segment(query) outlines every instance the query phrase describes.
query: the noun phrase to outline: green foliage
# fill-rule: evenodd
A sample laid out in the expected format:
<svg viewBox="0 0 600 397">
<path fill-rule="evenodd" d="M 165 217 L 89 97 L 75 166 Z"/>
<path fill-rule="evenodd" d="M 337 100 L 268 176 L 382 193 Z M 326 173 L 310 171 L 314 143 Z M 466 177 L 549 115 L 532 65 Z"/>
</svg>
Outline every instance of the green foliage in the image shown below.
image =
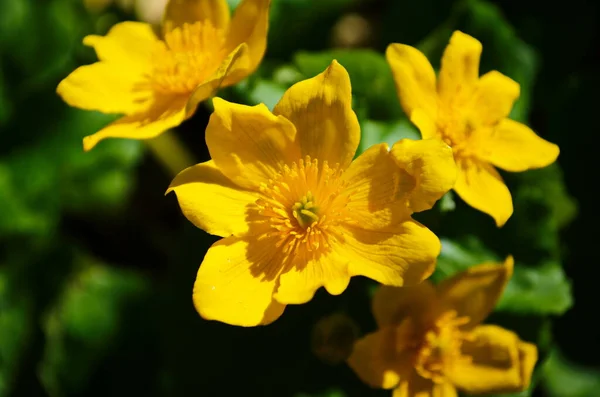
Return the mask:
<svg viewBox="0 0 600 397">
<path fill-rule="evenodd" d="M 600 368 L 587 368 L 569 361 L 558 350 L 554 350 L 550 355 L 547 361 L 543 366 L 544 380 L 542 384 L 544 390 L 549 397 L 595 397 L 600 396 Z"/>
</svg>

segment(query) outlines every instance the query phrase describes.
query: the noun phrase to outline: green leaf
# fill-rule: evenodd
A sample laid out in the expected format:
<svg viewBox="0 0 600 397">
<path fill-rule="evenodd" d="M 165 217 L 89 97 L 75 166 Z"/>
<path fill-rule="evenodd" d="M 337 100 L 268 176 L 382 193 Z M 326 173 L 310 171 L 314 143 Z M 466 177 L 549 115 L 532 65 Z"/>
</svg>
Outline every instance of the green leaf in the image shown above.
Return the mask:
<svg viewBox="0 0 600 397">
<path fill-rule="evenodd" d="M 370 119 L 381 120 L 397 119 L 402 117 L 403 113 L 397 96 L 394 81 L 389 67 L 383 55 L 371 50 L 333 50 L 329 51 L 311 53 L 307 52 L 298 52 L 294 58 L 294 62 L 305 78 L 310 78 L 324 71 L 335 58 L 348 71 L 351 80 L 353 96 L 357 99 L 357 103 L 366 104 L 366 117 Z M 358 114 L 361 110 L 354 109 Z"/>
<path fill-rule="evenodd" d="M 361 123 L 361 140 L 358 152 L 359 154 L 374 144 L 383 143 L 387 143 L 390 147 L 399 140 L 402 139 L 409 139 L 416 140 L 420 139 L 420 134 L 411 122 L 404 118 L 389 122 L 383 122 L 371 120 L 363 120 Z"/>
<path fill-rule="evenodd" d="M 337 388 L 332 388 L 323 392 L 311 394 L 303 393 L 299 393 L 294 396 L 296 397 L 347 397 L 346 393 L 342 390 Z"/>
<path fill-rule="evenodd" d="M 542 376 L 541 383 L 542 387 L 549 397 L 595 397 L 600 396 L 600 368 L 587 368 L 568 361 L 558 350 L 554 350 L 542 368 Z"/>
</svg>

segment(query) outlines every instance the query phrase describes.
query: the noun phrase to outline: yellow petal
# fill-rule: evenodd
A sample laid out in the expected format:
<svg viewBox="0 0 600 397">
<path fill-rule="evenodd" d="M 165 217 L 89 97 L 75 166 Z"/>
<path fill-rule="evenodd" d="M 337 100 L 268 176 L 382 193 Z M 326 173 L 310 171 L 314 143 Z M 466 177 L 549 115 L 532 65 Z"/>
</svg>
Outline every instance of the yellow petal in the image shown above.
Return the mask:
<svg viewBox="0 0 600 397">
<path fill-rule="evenodd" d="M 230 13 L 227 0 L 169 0 L 165 9 L 163 21 L 163 32 L 169 32 L 175 28 L 180 27 L 185 23 L 192 24 L 203 21 L 208 20 L 215 28 L 225 30 L 229 27 Z"/>
<path fill-rule="evenodd" d="M 93 64 L 79 67 L 59 83 L 57 92 L 65 102 L 71 106 L 87 110 L 94 110 L 110 114 L 133 114 L 147 109 L 152 100 L 153 94 L 150 85 L 146 82 L 141 70 L 133 68 L 128 68 L 118 63 L 98 62 Z"/>
<path fill-rule="evenodd" d="M 537 350 L 532 344 L 526 344 L 525 349 L 521 348 L 523 344 L 515 333 L 493 325 L 486 325 L 475 328 L 471 334 L 473 339 L 464 341 L 461 349 L 463 354 L 472 357 L 472 361 L 460 360 L 451 369 L 447 375 L 452 383 L 460 389 L 470 394 L 495 393 L 506 393 L 522 391 L 528 388 L 533 368 L 537 355 Z"/>
<path fill-rule="evenodd" d="M 112 123 L 98 132 L 83 139 L 84 150 L 89 151 L 100 141 L 106 138 L 149 139 L 157 136 L 166 130 L 180 124 L 185 118 L 185 108 L 187 101 L 187 96 L 166 96 L 157 98 L 150 108 L 146 111 L 123 117 Z"/>
<path fill-rule="evenodd" d="M 236 185 L 222 174 L 212 160 L 188 168 L 180 172 L 173 180 L 167 192 L 174 191 L 177 197 L 181 210 L 188 220 L 208 233 L 224 237 L 234 235 L 238 236 L 248 232 L 249 225 L 246 219 L 249 205 L 253 204 L 258 198 L 258 194 L 246 190 Z"/>
<path fill-rule="evenodd" d="M 269 14 L 270 0 L 243 0 L 236 8 L 226 41 L 225 48 L 229 51 L 243 43 L 247 44 L 249 48 L 249 63 L 244 76 L 233 76 L 226 82 L 228 86 L 235 83 L 234 78 L 240 79 L 247 76 L 256 70 L 262 59 L 266 50 L 269 19 Z"/>
<path fill-rule="evenodd" d="M 491 263 L 486 263 L 471 267 L 441 282 L 437 287 L 439 299 L 446 309 L 455 310 L 459 316 L 467 316 L 471 320 L 463 327 L 470 328 L 475 326 L 485 319 L 494 308 L 512 274 L 514 262 L 512 256 L 508 256 L 503 264 Z"/>
<path fill-rule="evenodd" d="M 481 147 L 479 155 L 483 160 L 488 161 L 500 168 L 504 169 L 508 171 L 516 172 L 548 166 L 555 161 L 559 154 L 559 147 L 539 137 L 530 128 L 523 124 L 509 119 L 504 119 L 500 123 L 491 133 L 484 138 L 481 138 Z"/>
<path fill-rule="evenodd" d="M 456 388 L 450 383 L 435 383 L 429 379 L 422 378 L 418 374 L 414 373 L 409 380 L 400 383 L 400 385 L 393 392 L 392 397 L 459 397 Z"/>
<path fill-rule="evenodd" d="M 426 139 L 437 138 L 441 137 L 440 131 L 439 131 L 436 123 L 436 119 L 428 114 L 424 109 L 419 108 L 412 111 L 410 118 L 411 122 L 419 129 L 422 139 Z"/>
<path fill-rule="evenodd" d="M 270 241 L 263 241 L 230 237 L 216 242 L 208 251 L 199 269 L 194 286 L 193 299 L 195 307 L 201 316 L 208 320 L 217 320 L 231 325 L 246 326 L 266 325 L 274 321 L 283 313 L 285 306 L 273 300 L 273 293 L 276 287 L 279 266 Z"/>
<path fill-rule="evenodd" d="M 455 31 L 451 37 L 449 43 L 444 52 L 442 59 L 438 82 L 438 93 L 443 103 L 458 103 L 463 104 L 472 97 L 479 77 L 479 64 L 482 47 L 481 43 L 476 39 L 459 31 Z"/>
<path fill-rule="evenodd" d="M 468 117 L 470 125 L 475 126 L 489 126 L 494 125 L 509 115 L 514 103 L 519 96 L 520 92 L 520 87 L 518 83 L 506 76 L 496 71 L 490 71 L 481 77 L 477 83 L 473 100 Z"/>
<path fill-rule="evenodd" d="M 350 201 L 347 205 L 349 216 L 364 229 L 377 230 L 408 219 L 410 213 L 406 205 L 408 193 L 415 187 L 415 179 L 397 165 L 389 152 L 387 143 L 372 145 L 356 159 L 342 175 L 347 184 L 345 190 L 350 196 Z"/>
<path fill-rule="evenodd" d="M 351 107 L 352 98 L 350 81 L 348 73 L 335 59 L 328 68 L 322 73 L 313 78 L 305 80 L 295 84 L 288 89 L 274 109 L 274 114 L 284 116 L 294 124 L 298 132 L 297 138 L 303 156 L 308 155 L 321 161 L 327 161 L 331 167 L 338 163 L 342 168 L 346 168 L 350 163 L 357 149 L 360 138 L 360 127 L 356 116 Z"/>
<path fill-rule="evenodd" d="M 427 280 L 416 285 L 403 287 L 394 287 L 382 285 L 377 290 L 372 300 L 372 309 L 373 315 L 379 328 L 387 326 L 400 324 L 405 318 L 410 317 L 416 322 L 415 325 L 426 324 L 437 303 L 435 287 Z"/>
<path fill-rule="evenodd" d="M 318 258 L 304 259 L 296 258 L 298 264 L 288 271 L 280 275 L 280 284 L 274 296 L 278 302 L 286 304 L 301 304 L 310 301 L 319 287 L 323 286 L 331 295 L 339 295 L 346 289 L 349 283 L 350 279 L 347 268 L 347 261 L 343 258 L 339 258 L 333 253 L 321 254 Z"/>
<path fill-rule="evenodd" d="M 351 356 L 348 358 L 347 363 L 359 377 L 364 382 L 372 387 L 388 389 L 394 388 L 401 380 L 409 377 L 412 371 L 411 359 L 413 353 L 408 349 L 397 352 L 396 347 L 402 344 L 402 340 L 410 334 L 404 331 L 403 327 L 386 327 L 376 332 L 367 335 L 355 342 Z"/>
<path fill-rule="evenodd" d="M 437 112 L 436 76 L 432 66 L 423 53 L 417 49 L 408 45 L 398 44 L 390 44 L 386 51 L 386 58 L 391 68 L 399 98 L 406 115 L 410 117 L 415 109 L 422 109 L 430 118 L 435 119 Z"/>
<path fill-rule="evenodd" d="M 457 176 L 457 172 L 452 149 L 445 143 L 439 139 L 417 140 L 403 139 L 394 144 L 391 150 L 391 154 L 399 167 L 407 172 L 415 180 L 415 186 L 410 191 L 407 198 L 412 211 L 418 212 L 430 209 L 440 198 L 454 186 Z"/>
<path fill-rule="evenodd" d="M 473 159 L 463 159 L 457 158 L 458 174 L 457 179 L 454 189 L 459 196 L 469 205 L 493 217 L 498 227 L 503 226 L 513 213 L 513 208 L 511 195 L 503 180 L 496 170 L 490 164 Z"/>
<path fill-rule="evenodd" d="M 413 220 L 409 220 L 384 229 L 372 231 L 353 226 L 345 226 L 343 233 L 333 247 L 339 255 L 346 258 L 349 262 L 349 271 L 351 276 L 365 276 L 386 285 L 401 286 L 417 284 L 431 275 L 435 267 L 436 260 L 441 248 L 439 240 L 428 228 Z"/>
<path fill-rule="evenodd" d="M 105 36 L 93 35 L 89 35 L 84 38 L 83 43 L 94 48 L 99 60 L 119 64 L 122 72 L 128 72 L 125 69 L 131 68 L 146 71 L 150 70 L 152 66 L 152 55 L 156 45 L 159 41 L 153 30 L 151 25 L 147 23 L 126 21 L 114 25 Z"/>
<path fill-rule="evenodd" d="M 199 85 L 191 94 L 186 107 L 186 116 L 189 117 L 194 113 L 199 103 L 214 95 L 220 87 L 226 86 L 225 81 L 228 76 L 239 73 L 241 71 L 246 70 L 248 63 L 248 48 L 246 44 L 241 44 L 224 59 L 219 66 L 206 81 Z"/>
<path fill-rule="evenodd" d="M 253 107 L 231 103 L 219 98 L 213 98 L 214 112 L 211 116 L 206 131 L 206 140 L 209 151 L 214 162 L 225 175 L 239 185 L 243 187 L 256 189 L 261 183 L 266 182 L 276 176 L 282 167 L 300 159 L 300 154 L 298 148 L 294 143 L 296 131 L 293 125 L 283 117 L 274 116 L 265 105 L 261 104 Z"/>
</svg>

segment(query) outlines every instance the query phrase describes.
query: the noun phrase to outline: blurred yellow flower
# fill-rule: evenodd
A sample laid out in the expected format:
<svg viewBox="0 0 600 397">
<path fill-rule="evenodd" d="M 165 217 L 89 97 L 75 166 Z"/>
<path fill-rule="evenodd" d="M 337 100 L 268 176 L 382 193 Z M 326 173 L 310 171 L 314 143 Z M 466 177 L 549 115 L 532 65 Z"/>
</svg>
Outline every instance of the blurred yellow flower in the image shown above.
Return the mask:
<svg viewBox="0 0 600 397">
<path fill-rule="evenodd" d="M 419 129 L 423 138 L 439 137 L 452 147 L 459 172 L 454 190 L 469 205 L 492 216 L 498 226 L 504 225 L 513 212 L 512 199 L 508 189 L 493 165 L 508 171 L 516 172 L 547 166 L 555 161 L 559 153 L 559 147 L 539 137 L 527 126 L 507 118 L 521 91 L 518 83 L 494 70 L 479 77 L 479 63 L 482 46 L 478 40 L 457 30 L 452 36 L 444 53 L 437 82 L 435 72 L 424 54 L 415 48 L 401 44 L 391 44 L 386 51 L 386 57 L 391 67 L 402 106 L 405 112 Z"/>
<path fill-rule="evenodd" d="M 139 22 L 123 22 L 116 25 L 104 36 L 91 35 L 84 38 L 84 44 L 91 46 L 96 50 L 99 62 L 78 68 L 59 84 L 57 92 L 69 105 L 88 110 L 125 115 L 93 135 L 85 137 L 83 142 L 85 150 L 91 150 L 101 139 L 110 138 L 149 139 L 170 128 L 178 125 L 193 114 L 198 104 L 213 94 L 219 87 L 235 84 L 253 72 L 258 66 L 265 52 L 268 26 L 268 13 L 270 0 L 243 0 L 237 8 L 232 20 L 226 0 L 170 0 L 166 7 L 161 40 L 153 31 L 150 24 Z"/>
<path fill-rule="evenodd" d="M 518 392 L 528 388 L 537 358 L 537 349 L 535 345 L 521 341 L 515 333 L 494 325 L 478 325 L 493 309 L 512 273 L 513 259 L 509 256 L 503 264 L 486 263 L 476 266 L 445 280 L 435 287 L 428 281 L 415 286 L 400 288 L 382 286 L 377 290 L 372 303 L 373 314 L 380 329 L 364 337 L 356 342 L 348 363 L 364 382 L 376 388 L 394 389 L 393 397 L 441 396 L 446 397 L 457 397 L 457 388 L 470 394 Z"/>
<path fill-rule="evenodd" d="M 184 215 L 197 226 L 212 234 L 224 237 L 209 249 L 198 271 L 193 294 L 195 306 L 202 317 L 242 326 L 251 326 L 270 323 L 279 317 L 287 304 L 300 304 L 311 300 L 316 290 L 323 285 L 330 294 L 338 295 L 346 289 L 351 276 L 362 275 L 386 284 L 399 286 L 418 283 L 432 273 L 440 247 L 439 240 L 432 232 L 411 218 L 413 212 L 428 209 L 453 185 L 456 175 L 451 149 L 440 140 L 400 141 L 392 148 L 396 158 L 391 156 L 387 144 L 374 145 L 352 162 L 360 139 L 360 127 L 351 106 L 352 97 L 349 75 L 341 65 L 334 60 L 327 70 L 315 77 L 298 83 L 290 88 L 271 112 L 263 104 L 252 107 L 230 103 L 216 97 L 213 102 L 215 110 L 210 119 L 206 132 L 206 141 L 212 160 L 186 169 L 175 178 L 169 189 L 175 191 Z"/>
</svg>

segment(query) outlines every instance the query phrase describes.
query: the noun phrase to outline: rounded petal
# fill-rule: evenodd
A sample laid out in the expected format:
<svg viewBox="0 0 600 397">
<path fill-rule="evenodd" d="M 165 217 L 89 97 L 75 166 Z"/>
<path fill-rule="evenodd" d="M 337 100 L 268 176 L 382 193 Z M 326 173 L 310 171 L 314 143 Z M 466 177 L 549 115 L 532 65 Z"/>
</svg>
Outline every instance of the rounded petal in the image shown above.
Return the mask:
<svg viewBox="0 0 600 397">
<path fill-rule="evenodd" d="M 391 68 L 400 101 L 406 115 L 410 117 L 415 109 L 422 109 L 430 118 L 435 119 L 437 112 L 436 76 L 432 66 L 424 54 L 416 48 L 407 45 L 399 44 L 391 44 L 387 47 L 386 54 L 386 58 Z"/>
<path fill-rule="evenodd" d="M 347 363 L 359 377 L 364 382 L 372 387 L 379 388 L 390 389 L 396 387 L 401 380 L 407 379 L 411 376 L 412 368 L 411 362 L 412 356 L 412 352 L 408 349 L 397 352 L 397 346 L 402 345 L 402 338 L 408 344 L 408 338 L 410 335 L 410 323 L 406 323 L 399 327 L 386 327 L 376 332 L 369 334 L 355 342 L 351 356 L 348 358 Z"/>
<path fill-rule="evenodd" d="M 243 43 L 247 44 L 249 48 L 249 63 L 244 77 L 254 72 L 262 60 L 267 47 L 267 37 L 269 22 L 269 14 L 270 0 L 243 0 L 236 8 L 230 27 L 226 41 L 225 48 L 230 51 Z"/>
<path fill-rule="evenodd" d="M 344 67 L 334 60 L 324 72 L 314 77 L 295 84 L 288 89 L 274 109 L 273 114 L 282 115 L 293 123 L 298 131 L 297 140 L 301 149 L 302 156 L 309 156 L 320 161 L 326 161 L 332 166 L 339 163 L 342 168 L 346 168 L 352 161 L 360 140 L 360 127 L 356 116 L 351 107 L 352 100 L 350 78 Z"/>
<path fill-rule="evenodd" d="M 221 173 L 212 160 L 188 168 L 180 172 L 174 179 L 166 192 L 175 191 L 181 209 L 186 218 L 196 226 L 211 234 L 226 237 L 233 235 L 238 236 L 248 232 L 249 224 L 246 218 L 248 209 L 258 198 L 257 194 L 239 187 Z"/>
<path fill-rule="evenodd" d="M 293 125 L 283 117 L 274 116 L 265 105 L 248 106 L 231 103 L 219 98 L 213 98 L 214 112 L 211 116 L 206 131 L 206 142 L 212 158 L 223 174 L 242 187 L 256 189 L 263 183 L 267 182 L 275 177 L 284 166 L 300 159 L 298 147 L 293 143 L 296 132 Z"/>
<path fill-rule="evenodd" d="M 109 114 L 133 114 L 147 109 L 152 100 L 153 92 L 150 85 L 145 79 L 141 70 L 133 68 L 129 69 L 118 63 L 96 62 L 96 63 L 79 67 L 58 84 L 57 93 L 65 102 L 71 106 L 87 110 L 94 110 Z"/>
<path fill-rule="evenodd" d="M 273 293 L 276 287 L 279 268 L 274 251 L 271 248 L 270 242 L 230 237 L 216 242 L 208 251 L 199 269 L 194 286 L 193 297 L 194 305 L 201 316 L 208 320 L 217 320 L 231 325 L 246 326 L 266 325 L 280 317 L 284 310 L 285 306 L 273 300 Z"/>
<path fill-rule="evenodd" d="M 147 23 L 126 21 L 114 25 L 105 36 L 91 35 L 85 37 L 83 43 L 94 48 L 99 60 L 118 64 L 122 72 L 128 72 L 124 69 L 131 68 L 146 71 L 151 69 L 152 65 L 152 56 L 156 45 L 159 41 L 153 30 L 151 25 Z"/>
<path fill-rule="evenodd" d="M 537 350 L 534 345 L 522 343 L 515 333 L 493 325 L 486 325 L 475 328 L 471 334 L 471 338 L 463 342 L 461 350 L 463 355 L 473 358 L 469 360 L 459 360 L 447 375 L 452 383 L 460 389 L 470 394 L 509 393 L 523 391 L 529 387 L 533 367 L 537 359 Z"/>
<path fill-rule="evenodd" d="M 398 166 L 413 178 L 415 182 L 414 187 L 408 192 L 407 199 L 411 210 L 415 212 L 431 209 L 437 201 L 454 186 L 457 176 L 457 172 L 452 149 L 444 142 L 438 139 L 418 140 L 403 139 L 393 145 L 391 153 Z"/>
<path fill-rule="evenodd" d="M 278 302 L 286 304 L 302 304 L 310 301 L 313 297 L 317 289 L 323 286 L 331 295 L 338 295 L 345 291 L 349 283 L 350 279 L 347 268 L 347 261 L 343 258 L 336 257 L 335 253 L 326 253 L 317 258 L 307 260 L 303 260 L 301 265 L 297 265 L 288 271 L 281 274 L 279 286 L 274 296 Z"/>
<path fill-rule="evenodd" d="M 424 109 L 419 108 L 412 111 L 410 118 L 411 122 L 419 129 L 422 139 L 440 138 L 441 136 L 436 123 L 436 119 L 429 115 Z"/>
<path fill-rule="evenodd" d="M 349 271 L 351 276 L 365 276 L 385 285 L 398 286 L 413 285 L 419 283 L 431 275 L 435 267 L 436 259 L 440 252 L 441 247 L 439 239 L 428 228 L 413 220 L 409 220 L 384 229 L 371 231 L 354 226 L 346 226 L 333 247 L 339 255 L 346 258 L 349 262 Z"/>
<path fill-rule="evenodd" d="M 429 379 L 422 378 L 414 372 L 410 379 L 404 382 L 401 382 L 399 386 L 393 392 L 392 397 L 458 397 L 458 393 L 454 385 L 450 383 L 436 383 Z"/>
<path fill-rule="evenodd" d="M 558 146 L 543 139 L 536 135 L 530 128 L 523 124 L 509 119 L 503 119 L 493 131 L 482 140 L 479 156 L 484 160 L 490 162 L 498 167 L 508 171 L 517 172 L 548 166 L 556 160 L 560 151 Z"/>
<path fill-rule="evenodd" d="M 160 98 L 146 111 L 127 116 L 121 118 L 94 134 L 83 138 L 84 151 L 89 151 L 99 142 L 104 139 L 109 138 L 151 139 L 157 136 L 168 129 L 176 126 L 185 120 L 185 106 L 187 101 L 187 97 L 178 96 L 176 97 L 166 97 Z"/>
<path fill-rule="evenodd" d="M 482 45 L 478 40 L 466 34 L 456 30 L 452 35 L 449 43 L 444 52 L 441 63 L 438 82 L 438 93 L 443 103 L 463 103 L 471 98 L 475 90 L 479 75 L 479 63 L 482 50 Z"/>
<path fill-rule="evenodd" d="M 458 174 L 454 189 L 459 196 L 469 205 L 493 217 L 498 227 L 503 226 L 513 213 L 513 208 L 511 194 L 501 177 L 498 173 L 490 164 L 473 159 L 457 159 L 458 170 Z"/>
<path fill-rule="evenodd" d="M 208 20 L 217 29 L 225 30 L 229 27 L 230 13 L 227 0 L 169 0 L 165 9 L 163 20 L 163 31 L 168 32 L 186 23 L 191 24 Z"/>
<path fill-rule="evenodd" d="M 510 78 L 496 71 L 490 71 L 481 77 L 477 82 L 472 104 L 468 116 L 469 124 L 473 126 L 489 126 L 494 125 L 507 117 L 510 113 L 514 103 L 520 95 L 520 88 L 519 84 Z"/>
<path fill-rule="evenodd" d="M 440 301 L 447 310 L 455 310 L 459 317 L 466 316 L 471 320 L 462 327 L 466 329 L 472 328 L 485 319 L 494 308 L 513 272 L 514 260 L 510 255 L 503 264 L 493 263 L 486 263 L 471 267 L 438 284 L 437 289 Z"/>
<path fill-rule="evenodd" d="M 379 286 L 372 299 L 372 312 L 379 329 L 391 325 L 399 325 L 406 317 L 411 317 L 418 325 L 427 323 L 437 303 L 435 287 L 427 280 L 416 285 L 403 287 Z"/>
</svg>

